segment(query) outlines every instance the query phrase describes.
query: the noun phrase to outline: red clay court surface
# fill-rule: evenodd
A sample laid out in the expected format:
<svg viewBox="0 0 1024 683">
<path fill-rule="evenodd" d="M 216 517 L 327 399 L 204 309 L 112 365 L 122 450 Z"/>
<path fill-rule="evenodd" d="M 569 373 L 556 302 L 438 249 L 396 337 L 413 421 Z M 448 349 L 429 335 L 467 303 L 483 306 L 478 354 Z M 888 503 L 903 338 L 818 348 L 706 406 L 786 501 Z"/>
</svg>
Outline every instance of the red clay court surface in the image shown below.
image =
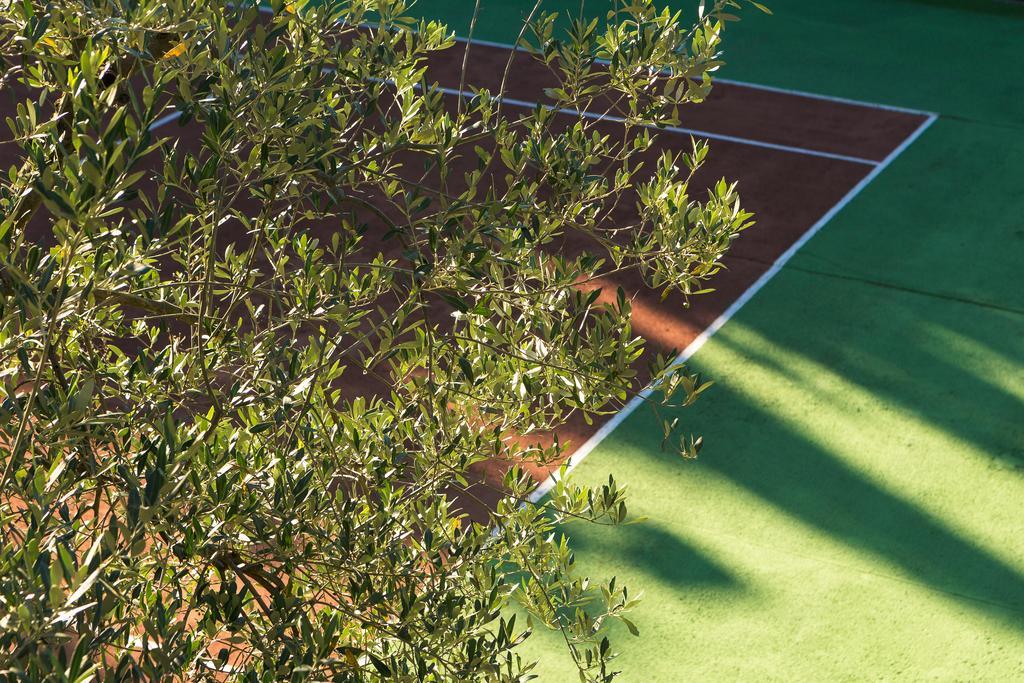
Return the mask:
<svg viewBox="0 0 1024 683">
<path fill-rule="evenodd" d="M 657 139 L 659 149 L 681 152 L 691 149 L 691 137 L 711 139 L 711 152 L 690 193 L 696 197 L 701 183 L 706 186 L 720 178 L 738 182 L 744 208 L 754 212 L 757 224 L 735 242 L 724 261 L 726 267 L 708 284 L 717 291 L 692 298 L 688 309 L 679 295 L 662 301 L 661 292 L 649 289 L 634 275 L 606 282 L 613 289 L 621 285 L 633 301 L 633 328 L 647 340 L 650 350 L 663 353 L 687 348 L 745 295 L 750 297 L 770 270 L 776 269 L 836 211 L 859 191 L 933 121 L 933 115 L 732 82 L 719 82 L 704 104 L 682 108 L 683 128 L 661 130 Z M 524 52 L 516 51 L 506 84 L 505 101 L 525 108 L 543 100 L 543 89 L 557 84 L 546 66 Z M 467 84 L 497 91 L 511 53 L 508 47 L 491 44 L 474 44 L 468 62 Z M 585 456 L 607 430 L 608 419 L 588 426 L 578 418 L 559 430 L 560 439 Z M 461 43 L 438 57 L 427 74 L 446 88 L 457 89 L 464 47 Z M 600 132 L 613 132 L 617 122 L 599 122 Z M 537 471 L 534 476 L 543 480 L 548 472 Z"/>
<path fill-rule="evenodd" d="M 687 151 L 692 148 L 691 136 L 712 141 L 708 160 L 691 189 L 691 196 L 700 196 L 700 189 L 723 177 L 738 182 L 744 208 L 754 212 L 757 224 L 736 241 L 724 261 L 726 267 L 708 284 L 717 291 L 692 298 L 689 309 L 678 295 L 663 301 L 660 292 L 645 288 L 638 276 L 628 275 L 602 283 L 623 288 L 633 301 L 634 329 L 647 340 L 651 351 L 665 353 L 686 348 L 737 302 L 750 296 L 771 272 L 868 182 L 934 119 L 929 114 L 863 104 L 730 82 L 718 82 L 706 103 L 681 109 L 685 128 L 659 130 L 655 150 Z M 512 62 L 504 96 L 509 113 L 544 103 L 544 88 L 558 85 L 546 67 L 526 53 L 495 44 L 474 43 L 468 63 L 467 85 L 497 92 L 511 54 Z M 435 82 L 455 97 L 465 46 L 461 43 L 431 58 L 427 81 Z M 559 429 L 559 437 L 584 455 L 595 445 L 602 422 L 587 426 L 580 418 Z M 498 500 L 498 489 L 480 486 L 475 493 L 486 505 Z M 591 120 L 598 132 L 613 133 L 620 125 L 614 120 Z M 0 163 L 6 168 L 16 161 L 9 144 L 1 144 Z M 198 139 L 194 123 L 179 133 Z M 0 111 L 4 118 L 12 113 L 7 99 Z M 535 471 L 538 482 L 548 478 L 546 470 Z M 168 129 L 174 117 L 167 117 L 160 123 Z M 565 112 L 568 121 L 579 116 L 578 112 Z"/>
</svg>

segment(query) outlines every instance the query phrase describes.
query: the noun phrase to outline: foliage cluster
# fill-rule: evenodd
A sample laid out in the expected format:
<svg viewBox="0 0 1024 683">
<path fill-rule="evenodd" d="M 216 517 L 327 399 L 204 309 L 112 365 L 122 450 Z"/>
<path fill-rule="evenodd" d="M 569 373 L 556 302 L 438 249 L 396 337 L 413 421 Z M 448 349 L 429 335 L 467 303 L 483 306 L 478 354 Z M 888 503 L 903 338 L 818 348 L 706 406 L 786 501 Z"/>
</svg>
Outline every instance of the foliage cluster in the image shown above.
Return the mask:
<svg viewBox="0 0 1024 683">
<path fill-rule="evenodd" d="M 403 0 L 255 5 L 201 0 L 5 0 L 0 3 L 0 96 L 9 104 L 0 188 L 0 660 L 4 674 L 18 680 L 526 680 L 531 670 L 516 648 L 538 625 L 560 630 L 584 680 L 612 678 L 605 623 L 625 617 L 634 597 L 613 580 L 598 586 L 579 576 L 556 525 L 571 519 L 616 525 L 627 518 L 623 492 L 613 481 L 593 491 L 563 483 L 542 503 L 527 502 L 533 483 L 517 466 L 509 469 L 490 525 L 466 516 L 474 468 L 494 459 L 548 464 L 562 456 L 560 446 L 531 446 L 529 436 L 555 428 L 573 413 L 608 414 L 637 392 L 634 366 L 644 347 L 630 327 L 629 300 L 579 286 L 637 268 L 653 287 L 696 294 L 749 218 L 725 181 L 695 199 L 687 185 L 708 151 L 653 155 L 657 126 L 679 122 L 679 107 L 707 96 L 730 0 L 718 0 L 693 27 L 647 0 L 620 2 L 600 21 L 575 18 L 565 24 L 534 9 L 521 42 L 560 79 L 550 104 L 563 109 L 606 112 L 625 120 L 612 136 L 594 118 L 510 108 L 498 92 L 465 87 L 462 99 L 443 94 L 424 77 L 426 62 L 440 50 L 468 50 L 437 23 L 412 20 Z M 664 358 L 653 367 L 663 405 L 691 402 L 705 385 Z M 636 205 L 628 225 L 611 219 L 620 204 Z M 531 617 L 527 626 L 504 609 L 515 599 Z M 569 254 L 558 246 L 582 238 L 589 247 Z"/>
</svg>

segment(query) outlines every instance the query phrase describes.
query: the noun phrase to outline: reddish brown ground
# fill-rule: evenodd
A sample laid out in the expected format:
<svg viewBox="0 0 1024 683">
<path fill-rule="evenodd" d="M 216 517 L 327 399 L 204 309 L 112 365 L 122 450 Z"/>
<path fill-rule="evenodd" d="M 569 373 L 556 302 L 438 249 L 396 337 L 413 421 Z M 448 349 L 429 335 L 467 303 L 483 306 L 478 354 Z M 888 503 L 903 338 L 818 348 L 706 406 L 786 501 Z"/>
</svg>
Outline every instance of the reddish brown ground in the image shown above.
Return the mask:
<svg viewBox="0 0 1024 683">
<path fill-rule="evenodd" d="M 923 122 L 924 116 L 812 97 L 800 96 L 740 85 L 719 83 L 702 105 L 684 109 L 682 126 L 703 131 L 877 161 L 881 161 Z M 467 84 L 497 92 L 511 55 L 512 61 L 505 84 L 508 97 L 534 102 L 548 102 L 543 89 L 558 86 L 558 80 L 550 69 L 528 53 L 487 46 L 473 45 L 467 63 Z M 446 87 L 457 88 L 466 45 L 459 43 L 431 59 L 427 80 Z"/>
<path fill-rule="evenodd" d="M 636 275 L 627 275 L 606 284 L 623 287 L 633 301 L 635 330 L 647 340 L 652 351 L 663 353 L 684 348 L 750 286 L 791 245 L 873 169 L 872 165 L 715 139 L 707 162 L 696 180 L 691 194 L 697 195 L 700 188 L 722 177 L 738 182 L 744 206 L 756 214 L 757 225 L 740 237 L 725 260 L 726 268 L 711 281 L 714 293 L 693 298 L 689 309 L 678 296 L 662 301 L 661 294 L 645 287 Z M 922 116 L 729 84 L 719 84 L 704 104 L 683 108 L 683 127 L 814 151 L 881 161 L 924 121 Z M 513 53 L 507 88 L 508 97 L 531 101 L 544 101 L 543 89 L 556 83 L 551 73 L 528 54 Z M 497 91 L 511 52 L 502 48 L 474 46 L 470 55 L 467 84 Z M 464 47 L 461 43 L 432 60 L 427 78 L 446 87 L 458 87 Z M 560 440 L 579 446 L 601 426 L 574 419 L 559 430 Z M 662 132 L 658 138 L 658 148 L 679 151 L 691 149 L 690 135 Z M 19 156 L 7 132 L 0 136 L 0 168 L 5 171 Z M 181 136 L 186 143 L 198 140 L 197 126 L 180 127 L 173 123 L 160 130 L 161 135 Z M 487 508 L 499 495 L 491 486 L 479 486 L 474 493 Z M 12 108 L 6 92 L 1 95 L 0 112 L 7 116 Z M 505 468 L 497 463 L 481 476 L 490 480 Z M 332 229 L 327 225 L 317 225 L 310 228 L 322 238 Z M 619 124 L 601 122 L 597 128 L 613 134 Z M 483 510 L 477 502 L 467 500 L 466 507 L 480 514 Z M 623 221 L 632 219 L 629 206 L 620 214 Z M 539 470 L 535 475 L 541 480 L 547 473 Z M 354 389 L 372 391 L 372 386 Z"/>
</svg>

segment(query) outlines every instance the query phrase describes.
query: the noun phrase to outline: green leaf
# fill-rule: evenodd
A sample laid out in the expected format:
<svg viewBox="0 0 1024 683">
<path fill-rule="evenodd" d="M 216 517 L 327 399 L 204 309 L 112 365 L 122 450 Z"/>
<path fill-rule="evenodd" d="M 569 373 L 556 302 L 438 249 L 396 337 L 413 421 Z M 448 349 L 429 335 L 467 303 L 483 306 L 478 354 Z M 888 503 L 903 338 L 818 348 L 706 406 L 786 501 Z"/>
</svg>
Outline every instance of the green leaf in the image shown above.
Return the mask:
<svg viewBox="0 0 1024 683">
<path fill-rule="evenodd" d="M 371 652 L 366 652 L 366 653 L 372 664 L 379 674 L 386 677 L 390 677 L 392 673 L 391 669 L 381 660 Z"/>
</svg>

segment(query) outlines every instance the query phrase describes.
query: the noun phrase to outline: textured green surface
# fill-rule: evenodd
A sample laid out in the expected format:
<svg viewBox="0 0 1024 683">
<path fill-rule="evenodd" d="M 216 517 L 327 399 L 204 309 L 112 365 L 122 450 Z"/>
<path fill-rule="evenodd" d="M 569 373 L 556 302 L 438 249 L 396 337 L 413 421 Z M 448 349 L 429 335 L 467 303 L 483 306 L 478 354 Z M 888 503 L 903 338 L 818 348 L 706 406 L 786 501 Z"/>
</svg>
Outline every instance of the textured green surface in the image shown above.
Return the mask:
<svg viewBox="0 0 1024 683">
<path fill-rule="evenodd" d="M 913 678 L 1012 680 L 1024 676 L 1024 537 L 1019 506 L 1024 497 L 1024 430 L 1019 419 L 1024 392 L 1019 345 L 1024 325 L 1019 315 L 824 278 L 786 269 L 761 296 L 697 355 L 697 365 L 718 379 L 718 387 L 687 416 L 709 442 L 698 465 L 684 465 L 658 450 L 657 425 L 641 410 L 580 467 L 577 476 L 595 482 L 612 470 L 631 486 L 634 513 L 651 517 L 648 523 L 611 532 L 581 527 L 571 530 L 583 566 L 594 575 L 616 574 L 647 594 L 637 618 L 645 635 L 622 657 L 628 680 L 726 679 Z M 548 641 L 544 659 L 545 680 L 566 680 L 569 671 L 555 641 Z"/>
<path fill-rule="evenodd" d="M 642 409 L 610 437 L 575 473 L 582 481 L 598 482 L 612 472 L 631 487 L 634 513 L 651 517 L 647 523 L 618 530 L 570 528 L 584 570 L 595 576 L 617 575 L 647 596 L 636 616 L 644 637 L 619 636 L 626 681 L 726 680 L 1024 680 L 1024 278 L 1024 84 L 1024 7 L 999 2 L 939 0 L 773 0 L 774 17 L 753 14 L 728 37 L 729 78 L 938 111 L 941 119 L 798 254 L 694 359 L 718 384 L 683 420 L 707 442 L 698 464 L 683 463 L 659 451 L 654 423 Z M 542 681 L 572 680 L 568 661 L 556 638 L 537 635 L 529 652 L 541 658 Z M 490 2 L 477 35 L 506 42 L 524 3 Z M 421 3 L 424 11 L 445 10 L 455 26 L 470 1 Z"/>
</svg>

